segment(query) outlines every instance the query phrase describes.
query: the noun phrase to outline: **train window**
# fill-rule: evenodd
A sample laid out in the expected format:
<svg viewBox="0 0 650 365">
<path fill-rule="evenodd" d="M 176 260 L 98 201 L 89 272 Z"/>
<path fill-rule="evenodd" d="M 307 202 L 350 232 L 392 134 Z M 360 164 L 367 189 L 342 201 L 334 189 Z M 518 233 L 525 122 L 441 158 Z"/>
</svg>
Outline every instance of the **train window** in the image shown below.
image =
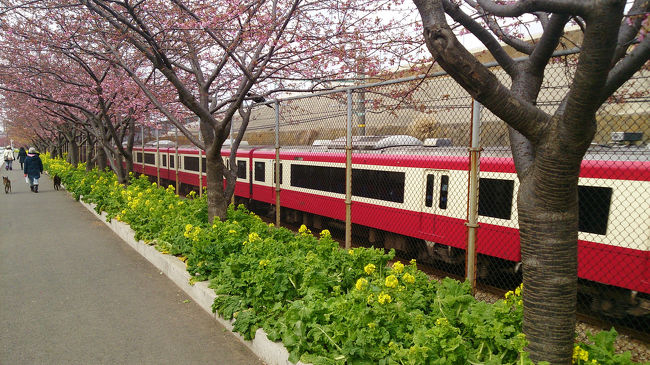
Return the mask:
<svg viewBox="0 0 650 365">
<path fill-rule="evenodd" d="M 142 154 L 141 152 L 137 152 L 136 155 L 136 161 L 137 163 L 141 163 L 142 161 Z"/>
<path fill-rule="evenodd" d="M 161 157 L 162 166 L 165 167 L 167 166 L 167 157 L 168 156 L 164 155 L 159 156 Z"/>
<path fill-rule="evenodd" d="M 184 161 L 184 169 L 187 170 L 194 171 L 198 171 L 199 165 L 198 157 L 196 157 L 184 156 L 183 163 Z"/>
<path fill-rule="evenodd" d="M 342 194 L 345 193 L 345 168 L 338 168 L 306 165 L 292 164 L 291 167 L 291 185 L 293 186 Z"/>
<path fill-rule="evenodd" d="M 612 188 L 608 188 L 591 186 L 581 186 L 578 187 L 579 203 L 579 231 L 598 234 L 605 235 L 607 230 L 608 218 L 610 210 L 612 193 Z"/>
<path fill-rule="evenodd" d="M 425 206 L 428 207 L 432 207 L 433 201 L 434 176 L 435 175 L 429 174 L 428 173 L 426 181 L 425 196 Z"/>
<path fill-rule="evenodd" d="M 449 176 L 447 175 L 442 175 L 441 178 L 440 194 L 439 201 L 439 208 L 444 209 L 448 208 L 447 207 L 448 190 L 449 184 Z"/>
<path fill-rule="evenodd" d="M 202 170 L 201 170 L 204 174 L 207 170 L 207 161 L 206 157 L 202 157 Z"/>
<path fill-rule="evenodd" d="M 352 169 L 352 195 L 369 198 L 394 202 L 403 203 L 404 199 L 405 173 L 401 172 L 396 172 L 376 170 L 356 169 Z"/>
<path fill-rule="evenodd" d="M 280 184 L 282 184 L 283 178 L 283 174 L 282 163 L 280 163 L 280 174 L 279 179 L 280 177 Z M 274 163 L 274 169 L 273 176 L 273 180 L 275 183 L 276 166 L 277 166 L 275 162 Z"/>
<path fill-rule="evenodd" d="M 174 168 L 175 166 L 175 155 L 170 155 L 169 158 L 169 166 L 170 168 Z"/>
<path fill-rule="evenodd" d="M 478 215 L 503 219 L 510 219 L 511 215 L 514 181 L 512 180 L 481 178 L 479 180 L 479 200 Z"/>
<path fill-rule="evenodd" d="M 146 153 L 144 154 L 145 164 L 149 164 L 154 165 L 155 163 L 155 154 L 151 153 Z"/>
<path fill-rule="evenodd" d="M 263 162 L 255 162 L 254 167 L 254 173 L 255 181 L 259 181 L 264 182 L 265 180 L 265 163 Z"/>
<path fill-rule="evenodd" d="M 247 174 L 246 169 L 246 161 L 238 160 L 237 163 L 237 177 L 242 179 L 246 179 Z"/>
</svg>

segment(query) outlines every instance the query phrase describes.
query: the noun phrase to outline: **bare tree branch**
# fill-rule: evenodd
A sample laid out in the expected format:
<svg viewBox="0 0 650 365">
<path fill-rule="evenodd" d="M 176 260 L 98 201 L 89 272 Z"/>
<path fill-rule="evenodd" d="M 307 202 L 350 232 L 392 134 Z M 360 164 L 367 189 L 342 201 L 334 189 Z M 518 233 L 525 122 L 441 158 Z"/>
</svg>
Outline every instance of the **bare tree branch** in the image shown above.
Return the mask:
<svg viewBox="0 0 650 365">
<path fill-rule="evenodd" d="M 544 68 L 550 58 L 557 47 L 561 38 L 564 33 L 564 28 L 570 17 L 569 15 L 561 14 L 554 14 L 550 19 L 546 28 L 541 38 L 529 58 L 531 67 L 534 71 L 543 73 Z"/>
<path fill-rule="evenodd" d="M 496 16 L 503 17 L 517 17 L 529 13 L 541 12 L 571 14 L 582 16 L 586 14 L 589 8 L 595 4 L 598 0 L 582 0 L 578 1 L 564 0 L 520 0 L 512 4 L 498 4 L 494 1 L 490 0 L 476 0 L 484 10 Z"/>
<path fill-rule="evenodd" d="M 448 0 L 444 0 L 443 4 L 445 11 L 452 19 L 465 27 L 481 41 L 499 64 L 511 77 L 515 71 L 514 62 L 499 43 L 484 27 L 462 11 L 459 6 Z"/>
<path fill-rule="evenodd" d="M 633 51 L 615 65 L 613 69 L 610 71 L 601 96 L 600 102 L 603 103 L 621 86 L 646 64 L 650 58 L 650 38 L 646 37 L 643 42 L 636 46 Z"/>
</svg>

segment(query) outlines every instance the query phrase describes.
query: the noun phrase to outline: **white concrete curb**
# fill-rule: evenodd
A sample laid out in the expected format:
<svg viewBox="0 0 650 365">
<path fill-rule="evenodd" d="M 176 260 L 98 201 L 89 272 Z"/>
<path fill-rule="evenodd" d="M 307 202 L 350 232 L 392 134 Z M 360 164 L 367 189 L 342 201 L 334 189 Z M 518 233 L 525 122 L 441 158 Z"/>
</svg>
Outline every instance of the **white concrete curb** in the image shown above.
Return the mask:
<svg viewBox="0 0 650 365">
<path fill-rule="evenodd" d="M 79 202 L 116 233 L 122 239 L 174 282 L 180 288 L 184 291 L 202 308 L 227 329 L 232 332 L 234 320 L 228 321 L 222 318 L 218 314 L 212 312 L 212 305 L 216 296 L 213 289 L 208 288 L 208 281 L 198 282 L 193 285 L 188 284 L 191 276 L 187 271 L 186 264 L 174 256 L 163 254 L 153 247 L 135 239 L 135 234 L 128 224 L 114 219 L 106 223 L 106 211 L 98 215 L 94 209 L 96 204 L 88 204 L 80 200 Z M 263 361 L 270 365 L 289 365 L 294 364 L 288 361 L 289 354 L 286 348 L 280 342 L 273 342 L 268 339 L 264 330 L 258 329 L 252 341 L 246 341 L 239 333 L 232 333 Z M 307 365 L 299 361 L 296 365 Z"/>
</svg>

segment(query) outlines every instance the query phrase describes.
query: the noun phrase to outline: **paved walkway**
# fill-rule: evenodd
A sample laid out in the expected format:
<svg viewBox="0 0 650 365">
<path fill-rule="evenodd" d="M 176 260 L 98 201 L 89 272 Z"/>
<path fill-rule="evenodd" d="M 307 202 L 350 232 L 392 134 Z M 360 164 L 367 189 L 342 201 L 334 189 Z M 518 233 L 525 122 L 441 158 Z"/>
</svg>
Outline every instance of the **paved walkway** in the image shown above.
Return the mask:
<svg viewBox="0 0 650 365">
<path fill-rule="evenodd" d="M 198 306 L 183 292 L 65 192 L 54 191 L 50 178 L 43 176 L 38 194 L 31 193 L 16 162 L 13 171 L 0 170 L 0 175 L 11 178 L 13 192 L 7 195 L 0 189 L 0 364 L 262 364 L 256 356 Z"/>
</svg>

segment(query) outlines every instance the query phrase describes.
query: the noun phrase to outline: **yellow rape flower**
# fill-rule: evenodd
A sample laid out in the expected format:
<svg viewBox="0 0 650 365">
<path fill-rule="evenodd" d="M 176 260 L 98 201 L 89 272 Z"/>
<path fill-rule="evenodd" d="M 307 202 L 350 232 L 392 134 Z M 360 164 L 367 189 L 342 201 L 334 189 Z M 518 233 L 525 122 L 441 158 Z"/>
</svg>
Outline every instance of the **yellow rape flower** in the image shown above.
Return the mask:
<svg viewBox="0 0 650 365">
<path fill-rule="evenodd" d="M 238 232 L 237 231 L 232 229 L 231 230 L 230 229 L 228 233 L 230 234 L 234 234 Z"/>
<path fill-rule="evenodd" d="M 375 271 L 376 267 L 374 264 L 369 264 L 364 267 L 364 269 L 365 273 L 369 275 L 370 275 Z"/>
<path fill-rule="evenodd" d="M 391 288 L 396 288 L 398 284 L 398 280 L 394 275 L 390 275 L 386 277 L 385 282 L 385 286 Z"/>
<path fill-rule="evenodd" d="M 577 363 L 580 360 L 584 361 L 588 361 L 589 354 L 588 351 L 587 351 L 576 345 L 574 348 L 573 355 L 572 360 L 573 358 L 573 363 Z"/>
<path fill-rule="evenodd" d="M 395 272 L 400 273 L 403 271 L 404 267 L 404 265 L 399 261 L 398 261 L 394 263 L 392 267 Z"/>
<path fill-rule="evenodd" d="M 411 284 L 415 282 L 415 277 L 409 273 L 405 273 L 402 278 L 403 281 L 407 283 Z"/>
<path fill-rule="evenodd" d="M 320 232 L 320 237 L 323 238 L 331 238 L 331 234 L 329 230 L 325 229 Z"/>
<path fill-rule="evenodd" d="M 262 239 L 260 237 L 257 232 L 253 232 L 249 234 L 248 238 L 251 243 Z"/>
<path fill-rule="evenodd" d="M 411 259 L 410 262 L 411 265 L 416 265 L 416 259 Z"/>
<path fill-rule="evenodd" d="M 304 223 L 303 225 L 301 225 L 298 232 L 302 234 L 306 234 L 311 233 Z"/>
<path fill-rule="evenodd" d="M 351 255 L 355 254 L 354 253 L 354 250 L 350 249 L 349 251 L 348 249 L 348 253 Z"/>
<path fill-rule="evenodd" d="M 390 295 L 386 293 L 382 292 L 381 292 L 378 297 L 378 299 L 377 301 L 381 304 L 389 303 L 392 302 L 392 299 Z"/>
<path fill-rule="evenodd" d="M 373 322 L 369 323 L 368 322 L 368 326 L 371 330 L 372 329 L 376 328 L 377 324 Z"/>
<path fill-rule="evenodd" d="M 266 259 L 262 259 L 264 260 L 260 260 L 259 265 L 260 266 L 264 267 L 268 265 L 270 262 L 270 260 Z"/>
<path fill-rule="evenodd" d="M 374 296 L 375 295 L 372 294 L 368 295 L 367 300 L 367 304 L 371 304 L 374 300 Z"/>
<path fill-rule="evenodd" d="M 271 228 L 275 226 L 274 225 L 273 223 L 269 223 L 268 226 L 269 227 Z"/>
<path fill-rule="evenodd" d="M 193 227 L 192 224 L 188 224 L 190 223 L 186 224 L 185 229 L 185 231 L 190 231 L 192 228 Z"/>
<path fill-rule="evenodd" d="M 359 278 L 361 279 L 358 279 L 355 285 L 355 288 L 360 291 L 361 290 L 362 290 L 368 285 L 368 281 L 364 278 Z"/>
<path fill-rule="evenodd" d="M 168 206 L 168 209 L 171 209 L 169 210 L 173 209 L 174 205 L 170 203 Z"/>
<path fill-rule="evenodd" d="M 515 289 L 514 293 L 515 295 L 520 296 L 522 294 L 523 284 L 523 282 L 520 286 Z"/>
</svg>

